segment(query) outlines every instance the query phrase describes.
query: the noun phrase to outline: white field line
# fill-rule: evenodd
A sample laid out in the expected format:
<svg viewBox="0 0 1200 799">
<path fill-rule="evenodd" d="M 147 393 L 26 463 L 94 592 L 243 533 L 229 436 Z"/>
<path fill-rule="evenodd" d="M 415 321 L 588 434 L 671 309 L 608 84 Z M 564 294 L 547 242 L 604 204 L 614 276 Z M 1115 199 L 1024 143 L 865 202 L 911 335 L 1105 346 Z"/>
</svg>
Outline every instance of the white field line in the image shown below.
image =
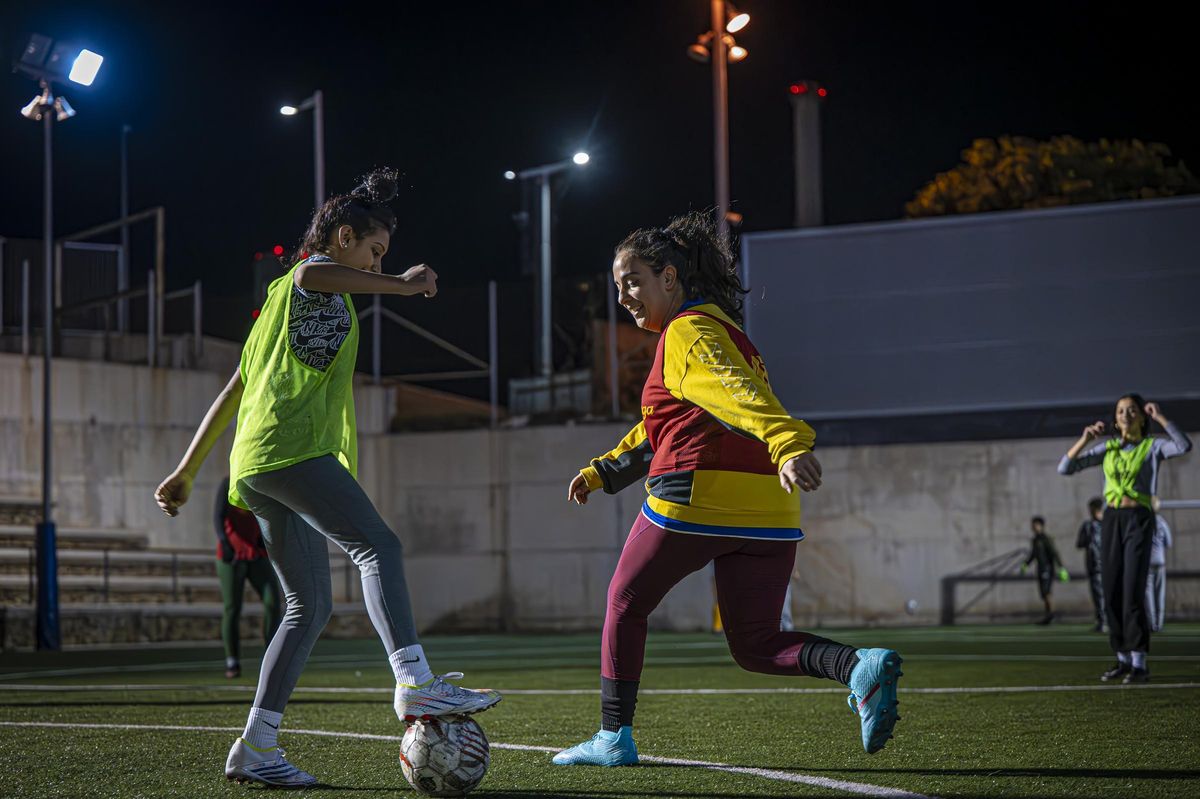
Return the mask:
<svg viewBox="0 0 1200 799">
<path fill-rule="evenodd" d="M 921 687 L 904 689 L 903 694 L 991 694 L 1041 692 L 1081 692 L 1115 690 L 1176 690 L 1200 688 L 1200 682 L 1179 682 L 1175 683 L 1048 685 L 1018 686 L 981 686 Z M 205 685 L 171 684 L 107 684 L 85 685 L 59 684 L 15 684 L 0 686 L 0 692 L 42 692 L 59 693 L 168 691 L 183 692 L 226 692 L 253 693 L 256 686 L 219 684 Z M 843 687 L 799 688 L 702 688 L 680 689 L 640 689 L 638 695 L 707 696 L 716 695 L 845 694 L 847 689 Z M 394 688 L 364 687 L 297 686 L 292 694 L 393 694 Z M 578 696 L 599 695 L 598 689 L 495 689 L 506 695 L 555 696 Z"/>
<path fill-rule="evenodd" d="M 171 671 L 203 671 L 224 668 L 220 659 L 201 661 L 153 663 L 0 673 L 0 681 L 52 677 L 62 677 L 112 673 Z M 1028 654 L 904 654 L 905 661 L 1022 662 L 1112 662 L 1113 655 L 1083 655 L 1079 656 Z M 386 668 L 384 659 L 375 657 L 369 658 L 357 655 L 352 659 L 343 659 L 344 656 L 314 656 L 309 659 L 307 667 L 316 669 L 339 668 Z M 645 657 L 645 665 L 682 665 L 729 664 L 733 662 L 727 653 L 719 656 L 682 657 Z M 598 665 L 598 651 L 596 657 L 564 658 L 539 658 L 536 662 L 537 668 Z M 509 658 L 498 652 L 490 657 L 485 653 L 477 653 L 472 656 L 458 656 L 459 661 L 471 662 L 477 659 L 486 659 L 488 665 L 521 663 L 530 664 L 529 658 L 513 657 Z M 1200 662 L 1200 655 L 1154 655 L 1149 660 L 1157 662 Z M 247 659 L 244 663 L 258 662 L 257 659 Z"/>
<path fill-rule="evenodd" d="M 640 755 L 640 760 L 667 765 L 704 768 L 710 770 L 756 777 L 776 781 L 802 784 L 865 796 L 901 799 L 933 799 L 925 795 L 871 784 L 847 781 L 770 769 L 735 766 L 712 762 Z M 56 728 L 72 730 L 91 729 L 162 731 L 215 732 L 235 733 L 242 732 L 240 727 L 117 724 L 109 723 L 20 722 L 0 721 L 0 727 L 25 727 Z M 289 734 L 400 742 L 400 736 L 318 730 L 288 729 Z M 562 750 L 555 747 L 538 746 L 492 742 L 490 746 L 494 749 L 554 753 Z"/>
</svg>

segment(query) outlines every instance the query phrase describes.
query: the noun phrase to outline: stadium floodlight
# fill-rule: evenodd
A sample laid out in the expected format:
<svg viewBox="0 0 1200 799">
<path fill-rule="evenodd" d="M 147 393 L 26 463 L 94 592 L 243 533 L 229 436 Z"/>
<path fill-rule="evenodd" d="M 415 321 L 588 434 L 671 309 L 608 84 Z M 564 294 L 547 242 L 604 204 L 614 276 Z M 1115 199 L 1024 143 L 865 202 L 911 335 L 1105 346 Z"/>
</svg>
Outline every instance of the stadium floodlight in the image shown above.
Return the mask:
<svg viewBox="0 0 1200 799">
<path fill-rule="evenodd" d="M 516 173 L 511 170 L 506 170 L 503 174 L 504 178 L 510 181 L 516 179 Z"/>
<path fill-rule="evenodd" d="M 81 85 L 91 86 L 103 62 L 102 56 L 88 49 L 84 49 L 79 52 L 73 63 L 68 79 Z"/>
<path fill-rule="evenodd" d="M 25 106 L 20 110 L 20 114 L 24 117 L 33 121 L 41 121 L 44 107 L 52 105 L 53 99 L 49 92 L 49 88 L 46 87 L 43 92 L 36 96 Z"/>
<path fill-rule="evenodd" d="M 573 163 L 580 166 L 586 165 L 590 160 L 590 155 L 586 152 L 581 151 L 574 154 L 572 159 Z"/>
<path fill-rule="evenodd" d="M 732 3 L 726 3 L 728 19 L 725 30 L 729 33 L 735 33 L 745 28 L 750 23 L 750 15 L 747 13 L 741 13 L 734 7 Z"/>
<path fill-rule="evenodd" d="M 285 105 L 280 108 L 280 114 L 287 116 L 293 116 L 297 114 L 299 110 L 295 107 L 290 105 Z"/>
<path fill-rule="evenodd" d="M 53 106 L 56 113 L 56 121 L 61 122 L 74 116 L 76 113 L 64 96 L 60 96 L 55 99 Z"/>
<path fill-rule="evenodd" d="M 103 56 L 89 49 L 67 42 L 61 42 L 40 34 L 31 34 L 15 65 L 15 70 L 48 84 L 69 81 L 86 86 L 92 85 L 104 60 Z"/>
</svg>

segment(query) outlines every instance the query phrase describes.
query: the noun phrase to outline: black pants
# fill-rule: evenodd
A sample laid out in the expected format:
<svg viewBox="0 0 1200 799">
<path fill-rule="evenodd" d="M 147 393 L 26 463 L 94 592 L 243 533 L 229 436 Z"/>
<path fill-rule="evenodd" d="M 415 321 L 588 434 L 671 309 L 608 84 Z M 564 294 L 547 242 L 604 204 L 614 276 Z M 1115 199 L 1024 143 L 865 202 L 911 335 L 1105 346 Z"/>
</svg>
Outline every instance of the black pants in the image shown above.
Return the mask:
<svg viewBox="0 0 1200 799">
<path fill-rule="evenodd" d="M 1102 520 L 1102 556 L 1101 561 L 1104 603 L 1110 631 L 1110 645 L 1113 651 L 1149 651 L 1150 627 L 1145 600 L 1152 540 L 1156 524 L 1155 514 L 1151 509 L 1140 506 L 1133 508 L 1118 508 L 1106 507 Z"/>
<path fill-rule="evenodd" d="M 1097 625 L 1103 626 L 1107 624 L 1104 600 L 1103 585 L 1103 578 L 1101 572 L 1097 570 L 1093 570 L 1088 572 L 1089 587 L 1092 601 L 1095 611 Z"/>
</svg>

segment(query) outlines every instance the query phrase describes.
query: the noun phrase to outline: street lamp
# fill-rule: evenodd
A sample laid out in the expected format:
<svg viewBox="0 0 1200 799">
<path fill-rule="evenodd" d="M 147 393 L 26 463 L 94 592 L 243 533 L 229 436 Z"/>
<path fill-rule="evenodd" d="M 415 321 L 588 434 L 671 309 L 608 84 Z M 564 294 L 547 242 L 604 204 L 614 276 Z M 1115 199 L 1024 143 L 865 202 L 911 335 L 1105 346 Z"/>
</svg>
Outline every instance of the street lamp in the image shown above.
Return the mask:
<svg viewBox="0 0 1200 799">
<path fill-rule="evenodd" d="M 278 110 L 283 116 L 295 116 L 298 112 L 312 109 L 313 113 L 314 135 L 313 143 L 314 147 L 315 199 L 314 211 L 319 210 L 325 201 L 324 125 L 323 116 L 324 111 L 323 94 L 322 90 L 317 90 L 297 106 L 285 105 Z"/>
<path fill-rule="evenodd" d="M 732 34 L 742 30 L 749 24 L 750 14 L 742 13 L 724 0 L 710 0 L 711 29 L 701 35 L 686 49 L 689 58 L 702 63 L 711 63 L 714 105 L 714 153 L 716 208 L 718 232 L 723 238 L 728 235 L 730 191 L 729 168 L 727 63 L 743 61 L 748 55 L 748 51 L 736 43 Z"/>
<path fill-rule="evenodd" d="M 551 205 L 552 199 L 551 178 L 576 166 L 583 166 L 589 163 L 590 157 L 587 152 L 579 151 L 572 158 L 549 164 L 517 171 L 509 170 L 504 172 L 505 180 L 535 180 L 540 189 L 540 325 L 539 372 L 549 379 L 553 372 L 552 349 L 552 304 L 551 279 L 552 274 L 551 257 Z M 553 387 L 548 385 L 548 390 L 553 394 Z"/>
<path fill-rule="evenodd" d="M 38 649 L 57 650 L 61 648 L 59 622 L 55 524 L 52 517 L 52 431 L 51 398 L 52 349 L 54 319 L 53 250 L 53 200 L 52 123 L 68 120 L 76 113 L 64 96 L 53 96 L 52 84 L 70 81 L 87 87 L 93 83 L 103 61 L 99 54 L 34 33 L 29 39 L 14 69 L 38 81 L 41 92 L 19 111 L 23 117 L 43 123 L 44 176 L 43 219 L 44 321 L 43 364 L 42 519 L 36 529 L 37 576 L 36 645 Z"/>
</svg>

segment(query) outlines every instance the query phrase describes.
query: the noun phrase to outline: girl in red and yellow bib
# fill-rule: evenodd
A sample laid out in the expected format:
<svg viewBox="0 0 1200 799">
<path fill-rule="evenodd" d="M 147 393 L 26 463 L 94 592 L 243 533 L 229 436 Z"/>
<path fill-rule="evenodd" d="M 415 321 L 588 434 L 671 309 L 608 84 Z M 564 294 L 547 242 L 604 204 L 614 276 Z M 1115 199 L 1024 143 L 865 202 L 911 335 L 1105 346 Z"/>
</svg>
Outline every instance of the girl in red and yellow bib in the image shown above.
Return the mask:
<svg viewBox="0 0 1200 799">
<path fill-rule="evenodd" d="M 593 459 L 569 484 L 568 499 L 584 505 L 593 490 L 614 493 L 644 478 L 648 496 L 627 539 L 610 585 L 602 642 L 602 725 L 594 738 L 556 755 L 555 764 L 623 765 L 638 762 L 631 729 L 644 655 L 648 616 L 677 582 L 713 561 L 721 616 L 733 659 L 746 670 L 770 674 L 827 677 L 851 686 L 854 709 L 862 716 L 864 747 L 871 753 L 883 747 L 894 725 L 899 656 L 887 649 L 857 649 L 806 633 L 780 631 L 780 617 L 798 541 L 802 540 L 799 491 L 815 491 L 821 484 L 821 466 L 812 452 L 815 436 L 811 426 L 789 415 L 772 392 L 763 360 L 740 326 L 743 291 L 727 245 L 704 213 L 693 213 L 674 220 L 668 227 L 635 231 L 618 246 L 612 270 L 621 303 L 642 328 L 662 334 L 642 396 L 642 420 L 612 451 Z"/>
</svg>

